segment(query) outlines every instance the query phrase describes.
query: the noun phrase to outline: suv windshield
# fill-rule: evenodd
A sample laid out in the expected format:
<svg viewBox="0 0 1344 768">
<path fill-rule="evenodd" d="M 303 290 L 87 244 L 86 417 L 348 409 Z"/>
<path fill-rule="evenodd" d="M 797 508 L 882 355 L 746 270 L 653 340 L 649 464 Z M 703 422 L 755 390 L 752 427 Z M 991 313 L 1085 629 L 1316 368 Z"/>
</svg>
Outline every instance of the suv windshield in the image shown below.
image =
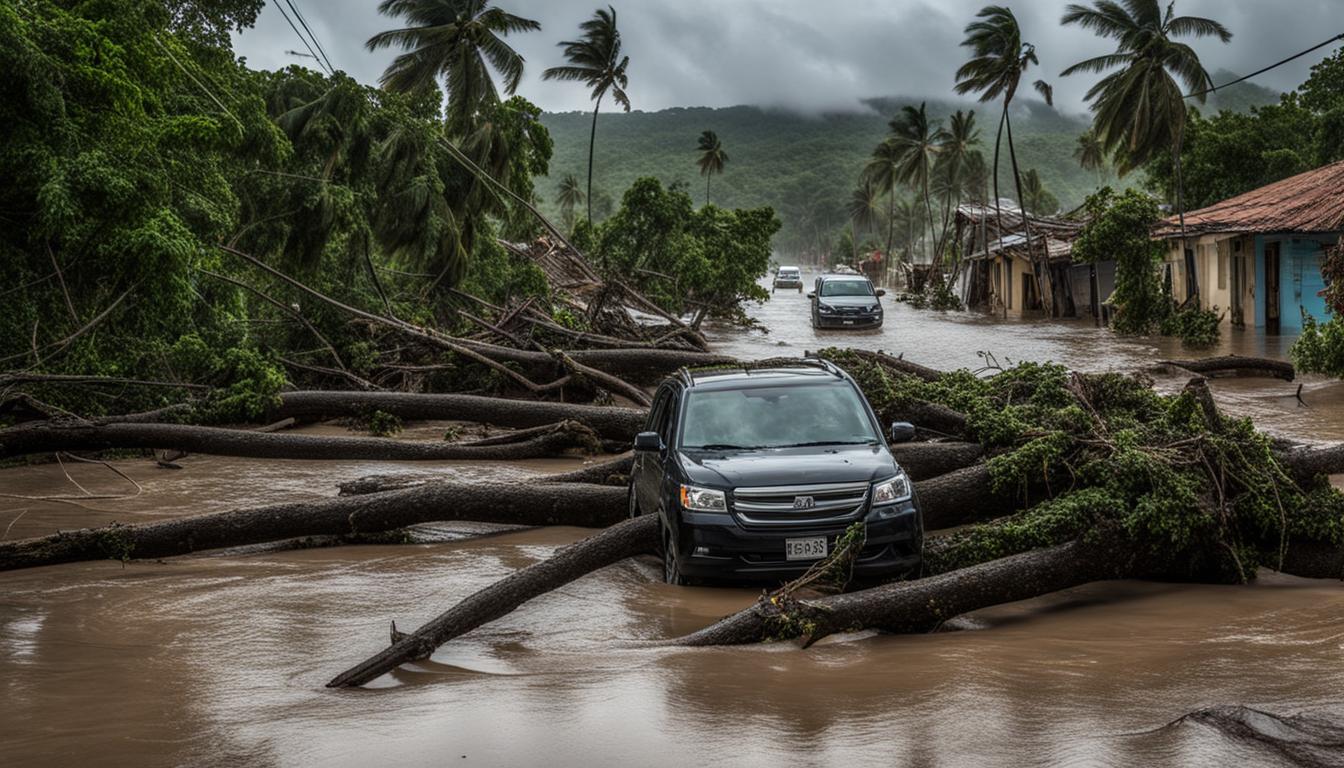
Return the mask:
<svg viewBox="0 0 1344 768">
<path fill-rule="evenodd" d="M 827 280 L 822 283 L 820 295 L 824 297 L 835 296 L 873 296 L 874 292 L 870 282 L 866 280 Z"/>
<path fill-rule="evenodd" d="M 879 442 L 859 394 L 846 382 L 765 387 L 725 391 L 691 391 L 688 398 L 680 446 L 686 449 L 726 450 L 835 445 L 859 445 Z"/>
<path fill-rule="evenodd" d="M 784 277 L 790 277 L 799 275 L 799 270 L 796 268 L 781 268 L 778 272 L 779 276 Z"/>
</svg>

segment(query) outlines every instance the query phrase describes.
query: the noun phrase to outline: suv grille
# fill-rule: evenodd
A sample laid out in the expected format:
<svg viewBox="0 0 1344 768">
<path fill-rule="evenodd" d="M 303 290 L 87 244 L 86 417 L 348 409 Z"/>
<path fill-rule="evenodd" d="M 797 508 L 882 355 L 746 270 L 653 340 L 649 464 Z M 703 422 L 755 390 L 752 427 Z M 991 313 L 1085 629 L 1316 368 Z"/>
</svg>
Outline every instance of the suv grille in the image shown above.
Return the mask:
<svg viewBox="0 0 1344 768">
<path fill-rule="evenodd" d="M 787 526 L 802 526 L 845 523 L 857 519 L 863 512 L 870 484 L 866 482 L 852 483 L 737 488 L 733 492 L 732 509 L 739 521 L 747 527 Z"/>
</svg>

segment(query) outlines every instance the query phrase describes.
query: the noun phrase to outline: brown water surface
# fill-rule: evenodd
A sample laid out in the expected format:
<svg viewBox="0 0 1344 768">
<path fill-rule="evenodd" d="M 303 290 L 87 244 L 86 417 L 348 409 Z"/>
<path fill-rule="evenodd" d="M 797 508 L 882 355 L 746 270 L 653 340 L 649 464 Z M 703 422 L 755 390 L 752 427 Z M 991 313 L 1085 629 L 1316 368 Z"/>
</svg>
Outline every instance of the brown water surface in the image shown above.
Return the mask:
<svg viewBox="0 0 1344 768">
<path fill-rule="evenodd" d="M 82 563 L 0 574 L 0 759 L 6 765 L 654 765 L 1115 765 L 1275 765 L 1273 752 L 1229 740 L 1201 725 L 1163 726 L 1195 708 L 1228 703 L 1344 719 L 1344 583 L 1269 575 L 1247 588 L 1107 582 L 971 615 L 958 630 L 911 638 L 861 634 L 832 637 L 805 651 L 788 645 L 709 649 L 650 649 L 631 642 L 688 632 L 753 601 L 751 590 L 670 587 L 657 582 L 657 563 L 637 559 L 597 572 L 441 648 L 432 658 L 379 679 L 368 690 L 332 691 L 322 686 L 333 675 L 386 644 L 389 620 L 411 629 L 464 596 L 588 533 L 554 527 L 417 545 L 211 553 L 160 562 Z M 113 462 L 144 488 L 137 496 L 69 504 L 31 499 L 0 498 L 0 530 L 8 539 L 118 520 L 141 521 L 334 494 L 337 482 L 373 472 L 412 471 L 465 480 L 530 477 L 579 467 L 578 457 L 491 467 L 470 464 L 276 461 L 189 456 L 180 470 L 163 470 L 140 458 Z M 1085 369 L 1130 368 L 1182 353 L 1164 340 L 1122 341 L 1084 324 L 997 323 L 897 308 L 877 334 L 816 336 L 806 325 L 805 308 L 789 294 L 758 311 L 774 334 L 719 334 L 719 348 L 752 358 L 846 342 L 886 349 L 937 367 L 977 366 L 976 349 L 993 350 L 1001 359 L 1051 359 Z M 1344 438 L 1344 395 L 1334 382 L 1308 381 L 1301 409 L 1289 384 L 1248 379 L 1215 382 L 1223 406 L 1302 439 Z M 56 463 L 0 470 L 0 493 L 29 497 L 78 493 Z M 135 493 L 130 485 L 98 465 L 65 465 L 71 477 L 94 493 Z M 1224 348 L 1248 354 L 1282 354 L 1284 343 L 1233 335 Z M 443 424 L 412 425 L 411 438 L 437 439 Z M 441 527 L 462 536 L 496 529 L 456 524 Z"/>
</svg>

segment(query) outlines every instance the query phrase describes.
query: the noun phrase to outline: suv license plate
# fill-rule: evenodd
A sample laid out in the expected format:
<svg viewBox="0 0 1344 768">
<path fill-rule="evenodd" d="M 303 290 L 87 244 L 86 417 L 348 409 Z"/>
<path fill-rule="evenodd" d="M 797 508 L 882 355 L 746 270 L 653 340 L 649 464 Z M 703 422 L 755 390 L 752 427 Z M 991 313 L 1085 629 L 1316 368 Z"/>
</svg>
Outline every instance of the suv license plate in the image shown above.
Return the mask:
<svg viewBox="0 0 1344 768">
<path fill-rule="evenodd" d="M 853 325 L 855 321 L 851 319 L 847 319 L 843 321 L 844 326 L 845 325 Z"/>
<path fill-rule="evenodd" d="M 827 540 L 824 536 L 813 538 L 785 539 L 786 560 L 813 560 L 820 559 L 826 556 L 828 551 Z"/>
</svg>

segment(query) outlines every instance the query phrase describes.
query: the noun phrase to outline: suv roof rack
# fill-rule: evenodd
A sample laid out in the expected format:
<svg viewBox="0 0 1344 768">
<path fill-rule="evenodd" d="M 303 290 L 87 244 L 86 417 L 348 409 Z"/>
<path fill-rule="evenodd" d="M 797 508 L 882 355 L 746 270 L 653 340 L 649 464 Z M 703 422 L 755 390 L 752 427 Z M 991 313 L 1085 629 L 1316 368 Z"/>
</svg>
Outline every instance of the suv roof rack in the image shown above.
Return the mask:
<svg viewBox="0 0 1344 768">
<path fill-rule="evenodd" d="M 794 364 L 823 370 L 838 378 L 844 378 L 844 373 L 840 368 L 830 361 L 819 357 L 808 351 L 799 359 Z M 688 389 L 696 386 L 695 374 L 686 366 L 682 366 L 675 372 L 677 377 Z M 754 370 L 759 370 L 749 365 L 745 365 L 738 368 L 701 369 L 707 372 L 731 372 L 740 370 L 744 374 L 750 375 Z"/>
<path fill-rule="evenodd" d="M 805 351 L 801 363 L 807 365 L 819 367 L 836 376 L 843 378 L 843 371 L 831 361 L 820 357 L 810 351 Z"/>
</svg>

